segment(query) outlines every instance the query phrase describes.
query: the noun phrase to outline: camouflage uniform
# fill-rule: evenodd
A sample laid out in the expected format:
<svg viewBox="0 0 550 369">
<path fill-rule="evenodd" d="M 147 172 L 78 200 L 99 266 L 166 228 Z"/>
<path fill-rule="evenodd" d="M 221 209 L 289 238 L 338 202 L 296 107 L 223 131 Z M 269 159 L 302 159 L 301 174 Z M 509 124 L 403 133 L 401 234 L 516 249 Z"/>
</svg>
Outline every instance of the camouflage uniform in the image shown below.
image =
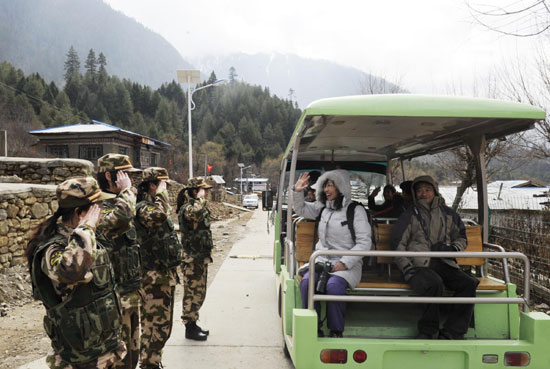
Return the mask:
<svg viewBox="0 0 550 369">
<path fill-rule="evenodd" d="M 188 200 L 180 209 L 178 218 L 182 237 L 182 243 L 184 250 L 184 255 L 182 267 L 184 290 L 182 313 L 181 317 L 184 324 L 193 323 L 197 321 L 199 317 L 199 311 L 204 301 L 206 293 L 208 264 L 212 262 L 211 253 L 213 246 L 212 236 L 210 228 L 210 212 L 207 206 L 207 200 L 203 198 L 188 198 Z M 206 189 L 211 188 L 202 177 L 197 177 L 189 180 L 186 188 Z"/>
<path fill-rule="evenodd" d="M 104 201 L 101 218 L 96 232 L 98 237 L 108 250 L 114 269 L 117 288 L 121 298 L 122 314 L 122 336 L 128 351 L 124 360 L 112 367 L 114 368 L 135 369 L 139 360 L 140 342 L 140 301 L 141 275 L 142 271 L 139 250 L 139 246 L 136 241 L 136 231 L 134 225 L 136 198 L 133 188 L 129 187 L 120 191 L 115 198 Z M 98 159 L 98 172 L 103 173 L 111 171 L 112 182 L 117 181 L 114 177 L 114 171 L 121 170 L 128 172 L 140 171 L 133 167 L 128 156 L 119 154 L 108 154 Z"/>
<path fill-rule="evenodd" d="M 29 266 L 31 273 L 34 297 L 42 301 L 48 314 L 44 317 L 44 325 L 46 332 L 52 341 L 52 350 L 48 355 L 46 361 L 49 368 L 61 369 L 80 368 L 108 368 L 123 358 L 126 352 L 120 333 L 121 320 L 120 303 L 114 287 L 113 274 L 107 251 L 96 241 L 94 229 L 95 225 L 87 223 L 82 224 L 73 229 L 62 223 L 57 223 L 55 235 L 35 248 L 32 262 Z M 102 192 L 92 177 L 67 180 L 57 187 L 57 197 L 60 208 L 74 208 L 99 201 L 108 200 L 113 196 Z"/>
<path fill-rule="evenodd" d="M 142 265 L 145 271 L 142 283 L 145 300 L 141 308 L 141 326 L 142 330 L 140 359 L 142 368 L 158 368 L 162 358 L 162 350 L 171 334 L 173 320 L 174 298 L 175 287 L 177 282 L 177 266 L 181 261 L 181 248 L 169 216 L 171 210 L 168 200 L 168 195 L 166 191 L 160 191 L 152 198 L 149 194 L 145 194 L 145 199 L 137 204 L 136 227 L 138 231 L 138 238 L 142 252 Z M 143 173 L 143 181 L 168 179 L 168 172 L 163 168 L 146 168 Z M 162 241 L 168 240 L 167 245 Z"/>
</svg>

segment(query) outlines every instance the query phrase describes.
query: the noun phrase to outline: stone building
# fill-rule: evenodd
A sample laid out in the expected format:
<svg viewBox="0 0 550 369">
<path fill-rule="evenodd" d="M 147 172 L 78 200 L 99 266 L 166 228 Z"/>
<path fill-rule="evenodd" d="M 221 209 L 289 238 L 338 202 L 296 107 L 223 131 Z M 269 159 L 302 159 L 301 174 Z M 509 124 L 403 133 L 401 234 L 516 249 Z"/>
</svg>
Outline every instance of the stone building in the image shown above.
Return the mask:
<svg viewBox="0 0 550 369">
<path fill-rule="evenodd" d="M 131 159 L 134 167 L 143 168 L 154 166 L 168 167 L 169 161 L 168 149 L 172 145 L 168 143 L 101 122 L 93 120 L 87 123 L 28 131 L 40 140 L 35 145 L 35 149 L 39 152 L 45 153 L 57 158 L 69 158 L 84 159 L 96 163 L 98 158 L 108 153 L 118 153 L 128 155 Z"/>
</svg>

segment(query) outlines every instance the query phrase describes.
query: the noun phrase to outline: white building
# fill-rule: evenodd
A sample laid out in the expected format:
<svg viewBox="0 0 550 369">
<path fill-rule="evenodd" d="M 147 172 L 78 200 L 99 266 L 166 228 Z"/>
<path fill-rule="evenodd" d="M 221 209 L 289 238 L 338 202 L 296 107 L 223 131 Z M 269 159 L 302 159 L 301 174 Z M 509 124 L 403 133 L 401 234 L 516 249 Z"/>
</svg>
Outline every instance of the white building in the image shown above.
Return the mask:
<svg viewBox="0 0 550 369">
<path fill-rule="evenodd" d="M 267 190 L 267 186 L 268 178 L 259 178 L 256 177 L 252 178 L 242 178 L 242 188 L 241 185 L 241 179 L 236 177 L 235 182 L 240 190 L 241 188 L 243 193 L 252 192 L 259 192 Z"/>
</svg>

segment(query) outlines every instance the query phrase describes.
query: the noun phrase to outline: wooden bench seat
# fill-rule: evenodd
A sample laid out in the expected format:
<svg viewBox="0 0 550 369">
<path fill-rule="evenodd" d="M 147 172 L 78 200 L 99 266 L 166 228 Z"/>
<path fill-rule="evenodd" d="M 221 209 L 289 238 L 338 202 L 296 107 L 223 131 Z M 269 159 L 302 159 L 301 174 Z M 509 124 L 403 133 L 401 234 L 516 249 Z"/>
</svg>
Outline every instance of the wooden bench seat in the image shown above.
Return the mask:
<svg viewBox="0 0 550 369">
<path fill-rule="evenodd" d="M 390 278 L 386 275 L 379 276 L 374 273 L 368 273 L 364 274 L 360 283 L 356 288 L 383 288 L 406 289 L 410 289 L 409 284 L 404 281 L 400 273 L 395 273 Z M 477 290 L 506 290 L 506 284 L 505 284 L 486 277 L 479 277 L 480 284 L 478 286 Z"/>
<path fill-rule="evenodd" d="M 310 221 L 302 221 L 297 224 L 296 235 L 296 258 L 300 265 L 308 262 L 313 249 L 313 244 L 314 222 Z M 402 279 L 401 273 L 390 273 L 382 275 L 370 271 L 363 274 L 361 281 L 357 288 L 392 288 L 407 289 L 411 287 Z M 376 250 L 381 251 L 391 250 L 390 243 L 392 224 L 379 224 L 375 225 L 376 243 Z M 479 252 L 483 251 L 482 239 L 480 226 L 466 226 L 466 230 L 468 245 L 465 251 L 472 252 Z M 479 277 L 480 283 L 477 290 L 506 290 L 505 284 L 486 277 Z M 483 258 L 457 258 L 458 264 L 462 266 L 481 266 L 485 263 Z M 393 257 L 377 257 L 377 264 L 382 265 L 387 265 L 389 269 L 393 263 Z"/>
</svg>

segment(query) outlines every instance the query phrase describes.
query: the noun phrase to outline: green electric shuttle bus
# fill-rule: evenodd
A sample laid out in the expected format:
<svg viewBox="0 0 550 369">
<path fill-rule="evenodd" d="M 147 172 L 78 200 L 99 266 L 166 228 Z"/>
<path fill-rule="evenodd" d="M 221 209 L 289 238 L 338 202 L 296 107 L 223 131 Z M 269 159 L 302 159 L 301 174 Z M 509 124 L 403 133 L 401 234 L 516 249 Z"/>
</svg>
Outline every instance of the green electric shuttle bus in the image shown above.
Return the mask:
<svg viewBox="0 0 550 369">
<path fill-rule="evenodd" d="M 506 252 L 498 245 L 489 243 L 486 171 L 484 153 L 488 141 L 530 129 L 537 121 L 545 119 L 545 112 L 538 108 L 518 103 L 485 99 L 418 95 L 365 95 L 325 99 L 314 102 L 305 109 L 295 129 L 282 161 L 274 212 L 274 257 L 281 328 L 285 351 L 298 369 L 319 368 L 410 369 L 468 369 L 520 367 L 550 369 L 550 317 L 543 313 L 529 311 L 529 259 L 519 252 Z M 478 202 L 477 214 L 467 224 L 468 247 L 458 258 L 459 266 L 480 280 L 475 298 L 459 298 L 446 294 L 442 297 L 421 297 L 414 294 L 391 261 L 396 256 L 457 257 L 456 253 L 442 252 L 415 253 L 391 251 L 389 243 L 393 219 L 373 219 L 374 245 L 371 251 L 313 251 L 314 221 L 294 215 L 291 189 L 301 172 L 322 171 L 340 168 L 351 172 L 352 197 L 364 203 L 371 189 L 392 182 L 390 162 L 401 163 L 402 177 L 406 180 L 406 160 L 456 148 L 467 144 L 475 156 Z M 364 255 L 363 277 L 358 287 L 341 296 L 315 294 L 314 277 L 310 278 L 308 308 L 302 309 L 298 268 L 308 261 L 312 266 L 319 255 Z M 439 303 L 443 316 L 449 303 L 475 303 L 474 314 L 464 340 L 418 340 L 416 323 L 421 313 L 420 304 Z M 313 306 L 314 301 L 320 301 L 325 315 L 324 301 L 347 301 L 346 326 L 343 338 L 318 337 L 317 316 Z M 512 258 L 523 274 L 515 285 L 509 278 L 508 264 Z M 516 293 L 516 286 L 520 286 L 522 294 Z M 489 274 L 489 261 L 494 276 Z"/>
</svg>

